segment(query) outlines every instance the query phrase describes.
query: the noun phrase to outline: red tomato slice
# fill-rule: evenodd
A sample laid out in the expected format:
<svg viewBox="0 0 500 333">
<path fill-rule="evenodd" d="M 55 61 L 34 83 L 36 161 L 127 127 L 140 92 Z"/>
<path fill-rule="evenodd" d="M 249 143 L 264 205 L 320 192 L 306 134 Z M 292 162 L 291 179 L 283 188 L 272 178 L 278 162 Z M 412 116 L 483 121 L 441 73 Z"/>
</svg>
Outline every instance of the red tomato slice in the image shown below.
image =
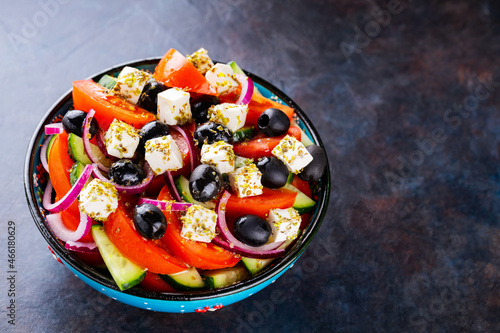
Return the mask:
<svg viewBox="0 0 500 333">
<path fill-rule="evenodd" d="M 157 274 L 147 271 L 145 276 L 143 280 L 141 281 L 140 286 L 147 290 L 151 291 L 160 292 L 178 292 L 177 290 L 172 287 L 166 282 L 160 278 Z"/>
<path fill-rule="evenodd" d="M 181 235 L 182 224 L 177 217 L 174 212 L 164 211 L 168 224 L 167 230 L 165 235 L 161 240 L 164 246 L 182 260 L 195 267 L 202 269 L 216 269 L 228 267 L 232 267 L 240 261 L 240 257 L 213 244 L 194 241 L 184 239 Z M 157 199 L 162 200 L 173 200 L 169 192 L 167 187 L 164 187 Z"/>
<path fill-rule="evenodd" d="M 308 196 L 310 199 L 312 195 L 310 186 L 308 181 L 305 181 L 296 176 L 294 176 L 294 177 L 291 184 L 293 186 L 302 192 L 307 196 Z"/>
<path fill-rule="evenodd" d="M 189 148 L 189 143 L 185 139 L 179 132 L 172 128 L 171 127 L 170 132 L 172 137 L 176 143 L 181 153 L 183 160 L 183 166 L 180 170 L 171 171 L 172 176 L 184 175 L 188 176 L 191 170 L 190 155 Z"/>
<path fill-rule="evenodd" d="M 257 158 L 272 155 L 271 151 L 275 148 L 284 137 L 285 135 L 274 137 L 266 137 L 262 135 L 259 135 L 247 142 L 237 143 L 233 145 L 233 150 L 235 154 L 243 157 L 252 158 Z M 299 140 L 301 139 L 301 132 L 299 128 L 295 126 L 290 126 L 287 134 L 291 135 Z"/>
<path fill-rule="evenodd" d="M 291 121 L 294 114 L 294 109 L 286 105 L 284 105 L 270 99 L 264 97 L 258 93 L 254 92 L 251 100 L 248 106 L 248 111 L 245 124 L 246 126 L 251 125 L 258 129 L 258 119 L 262 112 L 270 108 L 276 108 L 281 110 L 286 113 L 290 120 Z"/>
<path fill-rule="evenodd" d="M 156 119 L 155 115 L 117 96 L 112 95 L 108 93 L 107 89 L 103 87 L 91 80 L 73 81 L 73 102 L 74 108 L 87 112 L 91 109 L 95 110 L 95 116 L 101 129 L 106 130 L 115 118 L 123 121 L 137 128 L 140 128 L 147 123 Z"/>
<path fill-rule="evenodd" d="M 226 217 L 230 220 L 234 220 L 241 216 L 249 214 L 257 215 L 265 219 L 270 209 L 276 208 L 280 208 L 282 209 L 292 207 L 295 201 L 297 194 L 296 192 L 282 188 L 278 189 L 270 189 L 264 187 L 262 195 L 249 197 L 239 198 L 235 195 L 231 196 L 226 206 Z"/>
<path fill-rule="evenodd" d="M 200 74 L 193 64 L 188 61 L 181 53 L 174 49 L 170 49 L 160 61 L 155 69 L 154 78 L 159 82 L 161 82 L 170 87 L 176 87 L 191 92 L 210 95 L 217 95 L 216 89 L 210 84 L 202 74 Z"/>
<path fill-rule="evenodd" d="M 163 274 L 171 274 L 180 272 L 185 270 L 189 267 L 185 263 L 174 257 L 164 249 L 157 245 L 157 242 L 145 239 L 135 230 L 132 218 L 128 215 L 125 205 L 120 201 L 117 210 L 108 217 L 103 223 L 105 231 L 111 241 L 122 254 L 130 260 L 140 266 L 146 268 L 154 273 Z"/>
</svg>

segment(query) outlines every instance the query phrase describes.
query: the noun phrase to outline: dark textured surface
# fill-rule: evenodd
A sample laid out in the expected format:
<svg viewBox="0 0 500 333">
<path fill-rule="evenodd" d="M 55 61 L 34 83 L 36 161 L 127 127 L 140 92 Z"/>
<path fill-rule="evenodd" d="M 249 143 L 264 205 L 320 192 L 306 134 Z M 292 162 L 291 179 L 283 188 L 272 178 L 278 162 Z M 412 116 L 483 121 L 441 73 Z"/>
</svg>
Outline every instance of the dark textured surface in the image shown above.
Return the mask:
<svg viewBox="0 0 500 333">
<path fill-rule="evenodd" d="M 14 329 L 7 321 L 7 220 L 15 221 L 17 229 L 16 332 L 166 331 L 360 332 L 500 332 L 500 170 L 500 9 L 496 1 L 402 1 L 390 16 L 380 16 L 380 25 L 374 24 L 373 7 L 387 8 L 386 1 L 257 1 L 225 0 L 221 1 L 156 1 L 146 3 L 129 1 L 110 6 L 97 1 L 67 1 L 43 16 L 46 1 L 2 1 L 0 18 L 1 110 L 2 165 L 0 202 L 1 218 L 1 331 Z M 312 119 L 327 146 L 333 179 L 330 209 L 317 238 L 296 265 L 271 286 L 248 299 L 212 313 L 182 315 L 155 313 L 126 306 L 97 293 L 53 260 L 28 211 L 22 185 L 22 169 L 25 150 L 35 126 L 52 103 L 71 87 L 71 82 L 121 62 L 163 54 L 170 46 L 188 54 L 201 46 L 207 48 L 213 58 L 224 61 L 235 60 L 243 67 L 273 83 L 294 99 Z M 39 27 L 29 31 L 25 26 L 38 22 Z"/>
</svg>

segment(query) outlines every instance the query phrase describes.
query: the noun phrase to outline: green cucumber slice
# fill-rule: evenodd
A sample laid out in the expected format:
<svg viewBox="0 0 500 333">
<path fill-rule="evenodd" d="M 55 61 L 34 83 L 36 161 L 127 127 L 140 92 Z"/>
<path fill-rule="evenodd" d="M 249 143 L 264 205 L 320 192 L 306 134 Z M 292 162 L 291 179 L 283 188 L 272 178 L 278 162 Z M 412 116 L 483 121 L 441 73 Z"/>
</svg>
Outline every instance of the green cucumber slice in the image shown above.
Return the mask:
<svg viewBox="0 0 500 333">
<path fill-rule="evenodd" d="M 111 90 L 112 89 L 113 89 L 116 84 L 117 83 L 115 78 L 113 76 L 107 75 L 105 75 L 101 77 L 101 78 L 98 82 L 99 85 L 103 86 L 103 87 Z"/>
<path fill-rule="evenodd" d="M 239 156 L 236 156 L 235 159 L 235 169 L 242 167 L 247 166 L 251 164 L 254 164 L 254 159 L 252 158 L 247 158 Z"/>
<path fill-rule="evenodd" d="M 254 132 L 254 126 L 250 126 L 245 126 L 237 130 L 233 133 L 233 142 L 235 143 L 244 141 L 251 138 L 253 136 Z"/>
<path fill-rule="evenodd" d="M 68 144 L 70 156 L 71 156 L 73 160 L 78 161 L 84 164 L 91 164 L 92 162 L 87 155 L 85 151 L 82 138 L 77 135 L 71 132 L 68 136 Z"/>
<path fill-rule="evenodd" d="M 288 179 L 287 177 L 287 182 L 285 183 L 290 184 L 294 181 L 293 180 L 295 175 L 293 174 L 295 173 L 289 172 Z"/>
<path fill-rule="evenodd" d="M 215 209 L 215 202 L 211 201 L 205 202 L 204 203 L 196 201 L 192 196 L 189 189 L 189 181 L 185 176 L 181 175 L 173 179 L 178 192 L 182 200 L 193 204 L 197 204 L 209 209 Z"/>
<path fill-rule="evenodd" d="M 48 144 L 46 154 L 47 159 L 48 161 L 49 153 L 50 151 L 57 135 L 53 135 L 50 139 L 50 140 Z"/>
<path fill-rule="evenodd" d="M 170 285 L 177 290 L 182 291 L 190 291 L 204 289 L 205 285 L 203 279 L 197 270 L 193 266 L 189 269 L 178 273 L 173 274 L 165 275 L 160 274 L 159 276 L 166 282 Z"/>
<path fill-rule="evenodd" d="M 122 255 L 112 243 L 106 234 L 103 227 L 99 225 L 93 225 L 91 229 L 93 238 L 104 261 L 115 282 L 122 291 L 130 288 L 140 283 L 146 274 L 146 269 L 138 266 Z"/>
<path fill-rule="evenodd" d="M 76 161 L 72 166 L 70 169 L 70 175 L 69 173 L 71 186 L 73 186 L 76 182 L 85 168 L 86 164 L 83 163 L 79 161 Z"/>
<path fill-rule="evenodd" d="M 297 210 L 300 215 L 310 212 L 314 207 L 316 203 L 315 201 L 310 198 L 291 184 L 286 184 L 283 188 L 297 192 L 297 196 L 293 205 L 293 208 Z"/>
<path fill-rule="evenodd" d="M 242 257 L 241 261 L 245 269 L 253 276 L 260 272 L 261 271 L 271 263 L 274 259 L 275 258 L 263 259 L 259 259 L 244 257 Z M 291 240 L 287 239 L 279 248 L 280 249 L 286 249 L 295 239 Z"/>
<path fill-rule="evenodd" d="M 237 282 L 247 279 L 249 274 L 243 266 L 235 266 L 235 267 L 212 270 L 202 272 L 202 275 L 205 280 L 206 287 L 210 289 L 215 289 L 231 285 Z"/>
</svg>

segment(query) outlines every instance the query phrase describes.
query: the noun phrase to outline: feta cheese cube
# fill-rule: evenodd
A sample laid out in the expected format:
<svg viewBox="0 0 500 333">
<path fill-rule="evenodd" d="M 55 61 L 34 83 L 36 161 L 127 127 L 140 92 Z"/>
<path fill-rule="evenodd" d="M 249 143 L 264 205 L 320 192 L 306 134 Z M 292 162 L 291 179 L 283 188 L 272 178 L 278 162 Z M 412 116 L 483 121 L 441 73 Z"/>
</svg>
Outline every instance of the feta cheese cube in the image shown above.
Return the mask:
<svg viewBox="0 0 500 333">
<path fill-rule="evenodd" d="M 145 144 L 145 158 L 155 175 L 159 175 L 169 170 L 173 171 L 182 168 L 183 164 L 182 155 L 177 145 L 171 135 L 149 139 Z"/>
<path fill-rule="evenodd" d="M 230 93 L 239 86 L 239 82 L 237 81 L 233 70 L 228 64 L 217 63 L 206 72 L 205 77 L 209 82 L 212 85 L 216 88 L 219 94 Z"/>
<path fill-rule="evenodd" d="M 105 143 L 106 149 L 109 155 L 120 158 L 132 158 L 139 144 L 140 136 L 137 130 L 132 126 L 124 122 L 117 119 L 114 119 L 105 134 Z"/>
<path fill-rule="evenodd" d="M 286 209 L 271 209 L 268 216 L 267 220 L 270 224 L 272 231 L 271 238 L 273 242 L 279 242 L 284 241 L 288 239 L 291 240 L 297 237 L 299 229 L 301 222 L 301 218 L 298 212 L 293 208 Z"/>
<path fill-rule="evenodd" d="M 168 125 L 182 125 L 190 121 L 192 117 L 190 105 L 190 94 L 182 89 L 176 88 L 171 88 L 162 92 L 157 95 L 157 107 L 159 120 Z"/>
<path fill-rule="evenodd" d="M 210 121 L 215 122 L 221 124 L 225 126 L 233 132 L 243 127 L 245 123 L 248 110 L 248 105 L 241 105 L 230 103 L 224 103 L 220 104 L 214 105 L 209 108 Z"/>
<path fill-rule="evenodd" d="M 110 183 L 102 181 L 98 179 L 94 179 L 86 185 L 81 191 L 78 198 L 79 206 L 79 210 L 85 213 L 90 217 L 96 220 L 102 221 L 107 219 L 108 216 L 115 211 L 118 206 L 118 193 L 115 187 Z"/>
<path fill-rule="evenodd" d="M 205 74 L 210 68 L 214 66 L 214 64 L 210 57 L 208 56 L 208 52 L 205 48 L 201 48 L 198 50 L 191 55 L 187 55 L 187 60 L 191 62 L 202 75 L 206 75 Z"/>
<path fill-rule="evenodd" d="M 212 144 L 203 144 L 201 151 L 201 157 L 200 161 L 205 164 L 209 164 L 214 166 L 222 173 L 226 173 L 234 171 L 235 161 L 235 156 L 232 145 L 227 143 L 223 141 L 219 141 Z"/>
<path fill-rule="evenodd" d="M 295 138 L 287 134 L 272 151 L 272 154 L 283 162 L 287 167 L 289 171 L 296 174 L 301 172 L 303 168 L 309 164 L 313 159 L 312 155 L 308 151 L 302 143 Z"/>
<path fill-rule="evenodd" d="M 131 67 L 126 66 L 122 70 L 116 79 L 116 84 L 112 91 L 121 96 L 131 103 L 136 104 L 138 101 L 143 89 L 146 84 L 153 76 L 147 72 Z"/>
<path fill-rule="evenodd" d="M 232 189 L 236 193 L 239 198 L 244 197 L 260 195 L 263 191 L 263 187 L 261 181 L 262 174 L 254 163 L 246 166 L 238 168 L 234 171 L 229 173 L 229 178 Z"/>
<path fill-rule="evenodd" d="M 181 217 L 182 225 L 181 236 L 186 239 L 208 243 L 215 237 L 215 230 L 217 218 L 217 214 L 212 210 L 206 208 L 199 205 L 191 205 L 186 211 L 185 215 Z"/>
</svg>

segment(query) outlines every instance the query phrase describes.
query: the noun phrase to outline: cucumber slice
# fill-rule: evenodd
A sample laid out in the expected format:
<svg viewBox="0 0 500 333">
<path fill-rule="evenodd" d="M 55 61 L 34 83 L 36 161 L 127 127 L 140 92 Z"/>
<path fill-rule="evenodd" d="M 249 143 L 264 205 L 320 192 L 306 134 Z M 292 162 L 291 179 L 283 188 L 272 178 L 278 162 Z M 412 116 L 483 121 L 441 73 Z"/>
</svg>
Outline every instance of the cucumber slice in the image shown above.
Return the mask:
<svg viewBox="0 0 500 333">
<path fill-rule="evenodd" d="M 104 75 L 98 82 L 98 84 L 108 89 L 113 89 L 117 82 L 116 81 L 114 77 L 109 75 Z"/>
<path fill-rule="evenodd" d="M 202 272 L 202 276 L 204 277 L 207 288 L 211 289 L 215 289 L 231 285 L 237 282 L 247 279 L 249 274 L 243 266 L 235 266 L 235 267 L 212 270 Z"/>
<path fill-rule="evenodd" d="M 283 188 L 297 192 L 297 196 L 293 205 L 293 208 L 297 210 L 300 215 L 310 212 L 314 207 L 316 203 L 315 201 L 310 198 L 291 184 L 286 184 Z"/>
<path fill-rule="evenodd" d="M 189 189 L 189 180 L 185 177 L 183 175 L 179 175 L 181 176 L 175 178 L 174 181 L 176 187 L 182 200 L 193 204 L 197 204 L 209 209 L 215 209 L 215 202 L 211 201 L 205 202 L 204 203 L 196 201 L 192 196 Z"/>
<path fill-rule="evenodd" d="M 91 164 L 92 162 L 87 155 L 85 151 L 82 138 L 77 135 L 71 132 L 68 136 L 68 144 L 70 156 L 71 156 L 73 160 L 78 161 L 84 164 Z"/>
<path fill-rule="evenodd" d="M 47 147 L 46 156 L 48 160 L 49 154 L 49 153 L 57 135 L 53 135 L 50 140 Z"/>
<path fill-rule="evenodd" d="M 260 272 L 261 271 L 271 263 L 274 259 L 275 258 L 263 259 L 258 259 L 252 258 L 242 257 L 241 261 L 245 269 L 253 276 Z M 286 249 L 295 239 L 291 240 L 287 239 L 279 248 L 280 249 Z"/>
<path fill-rule="evenodd" d="M 291 172 L 289 172 L 289 173 L 286 184 L 291 184 L 293 181 L 295 175 Z"/>
<path fill-rule="evenodd" d="M 193 266 L 189 269 L 178 273 L 167 275 L 159 275 L 163 280 L 169 284 L 174 288 L 180 291 L 191 291 L 203 289 L 205 288 L 205 284 L 202 277 L 197 270 Z"/>
<path fill-rule="evenodd" d="M 252 158 L 247 158 L 239 156 L 235 156 L 235 169 L 242 167 L 247 166 L 251 164 L 254 164 L 254 159 Z"/>
<path fill-rule="evenodd" d="M 239 142 L 244 141 L 251 138 L 253 136 L 254 132 L 254 126 L 245 126 L 237 130 L 233 133 L 233 142 L 235 143 Z"/>
<path fill-rule="evenodd" d="M 106 234 L 102 226 L 98 225 L 93 225 L 91 229 L 93 238 L 104 261 L 115 282 L 122 291 L 130 288 L 140 283 L 146 274 L 146 269 L 138 266 L 122 255 L 112 243 Z"/>
<path fill-rule="evenodd" d="M 76 161 L 72 166 L 70 169 L 70 175 L 69 173 L 71 186 L 73 186 L 76 182 L 85 168 L 86 164 L 83 163 L 79 161 Z"/>
</svg>

